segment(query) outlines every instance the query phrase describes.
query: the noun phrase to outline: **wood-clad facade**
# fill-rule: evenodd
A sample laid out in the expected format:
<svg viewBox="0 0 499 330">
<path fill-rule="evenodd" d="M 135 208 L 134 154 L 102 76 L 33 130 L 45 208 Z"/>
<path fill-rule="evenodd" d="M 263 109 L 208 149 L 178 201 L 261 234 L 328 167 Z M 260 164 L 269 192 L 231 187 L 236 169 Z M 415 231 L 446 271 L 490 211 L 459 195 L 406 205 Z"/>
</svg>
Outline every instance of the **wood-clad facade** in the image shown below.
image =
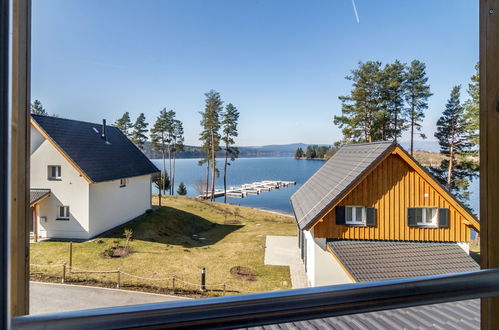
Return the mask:
<svg viewBox="0 0 499 330">
<path fill-rule="evenodd" d="M 321 218 L 313 227 L 314 238 L 342 239 L 373 240 L 421 241 L 430 242 L 469 242 L 471 227 L 479 232 L 479 224 L 473 216 L 464 208 L 408 155 L 397 146 L 394 150 L 378 163 L 345 194 L 342 199 L 329 207 Z M 420 207 L 449 209 L 448 224 L 447 228 L 437 227 L 427 228 L 408 226 L 408 209 Z M 337 224 L 336 217 L 337 206 L 355 206 L 374 207 L 376 211 L 376 222 L 374 226 L 357 226 Z"/>
</svg>

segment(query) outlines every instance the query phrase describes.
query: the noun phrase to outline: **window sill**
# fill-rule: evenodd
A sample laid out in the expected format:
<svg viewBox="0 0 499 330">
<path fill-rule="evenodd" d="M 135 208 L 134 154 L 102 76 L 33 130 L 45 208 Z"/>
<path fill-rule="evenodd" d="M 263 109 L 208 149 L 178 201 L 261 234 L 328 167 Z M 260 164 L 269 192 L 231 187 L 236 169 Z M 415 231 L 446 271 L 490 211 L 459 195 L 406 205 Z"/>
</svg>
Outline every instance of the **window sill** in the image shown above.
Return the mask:
<svg viewBox="0 0 499 330">
<path fill-rule="evenodd" d="M 62 181 L 62 179 L 60 178 L 48 178 L 48 181 Z"/>
<path fill-rule="evenodd" d="M 422 228 L 432 229 L 436 229 L 440 228 L 436 225 L 417 225 L 412 227 L 417 228 Z"/>
<path fill-rule="evenodd" d="M 124 186 L 120 186 L 120 188 L 123 188 L 127 186 L 125 184 Z"/>
<path fill-rule="evenodd" d="M 361 223 L 356 224 L 352 223 L 346 223 L 345 225 L 349 227 L 366 227 L 368 226 L 364 223 L 361 224 Z"/>
<path fill-rule="evenodd" d="M 61 221 L 68 221 L 71 219 L 69 218 L 56 218 L 56 220 Z"/>
</svg>

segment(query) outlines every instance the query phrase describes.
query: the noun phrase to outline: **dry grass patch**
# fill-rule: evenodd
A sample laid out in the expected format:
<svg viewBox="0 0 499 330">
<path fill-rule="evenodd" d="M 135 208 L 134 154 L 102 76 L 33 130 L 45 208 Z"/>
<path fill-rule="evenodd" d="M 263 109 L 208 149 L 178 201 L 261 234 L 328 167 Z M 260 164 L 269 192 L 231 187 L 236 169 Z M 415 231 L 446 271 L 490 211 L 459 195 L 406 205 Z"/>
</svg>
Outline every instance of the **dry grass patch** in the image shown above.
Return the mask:
<svg viewBox="0 0 499 330">
<path fill-rule="evenodd" d="M 145 215 L 133 223 L 129 223 L 94 241 L 81 243 L 73 243 L 73 262 L 74 270 L 110 270 L 117 269 L 137 277 L 122 274 L 121 279 L 123 286 L 131 288 L 155 287 L 159 290 L 171 290 L 173 283 L 172 278 L 175 274 L 177 290 L 195 291 L 200 282 L 201 268 L 206 267 L 206 284 L 212 295 L 220 295 L 225 281 L 228 293 L 234 294 L 289 289 L 290 276 L 288 267 L 263 265 L 266 235 L 296 235 L 296 226 L 293 218 L 249 208 L 219 203 L 213 203 L 186 197 L 167 197 L 162 198 L 162 204 L 166 206 Z M 31 244 L 31 264 L 57 265 L 64 262 L 69 263 L 69 244 L 65 242 L 45 242 Z M 124 242 L 123 232 L 126 227 L 133 231 L 133 240 L 129 243 L 133 253 L 124 258 L 101 258 L 102 251 Z M 113 274 L 69 274 L 69 280 L 99 283 L 103 285 L 115 283 L 117 277 Z M 36 266 L 31 269 L 33 276 L 52 278 L 60 277 L 63 269 L 59 266 L 49 267 Z M 231 276 L 232 267 L 246 267 L 252 270 L 257 277 L 258 281 L 246 281 Z M 150 278 L 163 279 L 154 281 Z M 153 202 L 157 204 L 157 197 Z"/>
</svg>

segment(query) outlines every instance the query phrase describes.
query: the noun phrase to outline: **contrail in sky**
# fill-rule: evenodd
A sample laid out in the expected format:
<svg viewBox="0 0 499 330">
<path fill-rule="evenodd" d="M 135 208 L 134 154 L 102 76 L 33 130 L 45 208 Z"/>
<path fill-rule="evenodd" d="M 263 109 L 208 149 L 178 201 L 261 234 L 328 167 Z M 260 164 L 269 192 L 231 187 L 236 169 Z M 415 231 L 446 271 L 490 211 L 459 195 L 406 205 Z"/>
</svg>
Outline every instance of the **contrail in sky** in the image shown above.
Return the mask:
<svg viewBox="0 0 499 330">
<path fill-rule="evenodd" d="M 360 21 L 357 10 L 355 2 L 355 0 L 352 0 L 353 9 L 354 11 L 357 23 L 360 23 Z"/>
</svg>

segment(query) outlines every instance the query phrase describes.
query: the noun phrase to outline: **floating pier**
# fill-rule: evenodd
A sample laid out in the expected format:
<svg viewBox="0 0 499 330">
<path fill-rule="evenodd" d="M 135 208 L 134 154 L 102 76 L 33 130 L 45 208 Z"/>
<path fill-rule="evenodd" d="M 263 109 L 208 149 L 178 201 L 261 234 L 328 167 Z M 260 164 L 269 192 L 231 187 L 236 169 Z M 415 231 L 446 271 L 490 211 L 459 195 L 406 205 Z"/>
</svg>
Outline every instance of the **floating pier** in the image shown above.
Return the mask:
<svg viewBox="0 0 499 330">
<path fill-rule="evenodd" d="M 244 184 L 240 187 L 230 187 L 226 193 L 227 197 L 238 198 L 243 198 L 249 195 L 258 195 L 263 192 L 268 192 L 275 189 L 279 189 L 282 187 L 287 187 L 291 185 L 296 185 L 296 182 L 292 181 L 277 181 L 265 180 L 267 181 L 253 182 L 255 183 Z M 214 198 L 220 197 L 224 196 L 224 190 L 217 189 L 214 194 Z M 211 198 L 211 192 L 206 192 L 203 194 L 198 196 L 198 198 L 208 199 Z"/>
</svg>

